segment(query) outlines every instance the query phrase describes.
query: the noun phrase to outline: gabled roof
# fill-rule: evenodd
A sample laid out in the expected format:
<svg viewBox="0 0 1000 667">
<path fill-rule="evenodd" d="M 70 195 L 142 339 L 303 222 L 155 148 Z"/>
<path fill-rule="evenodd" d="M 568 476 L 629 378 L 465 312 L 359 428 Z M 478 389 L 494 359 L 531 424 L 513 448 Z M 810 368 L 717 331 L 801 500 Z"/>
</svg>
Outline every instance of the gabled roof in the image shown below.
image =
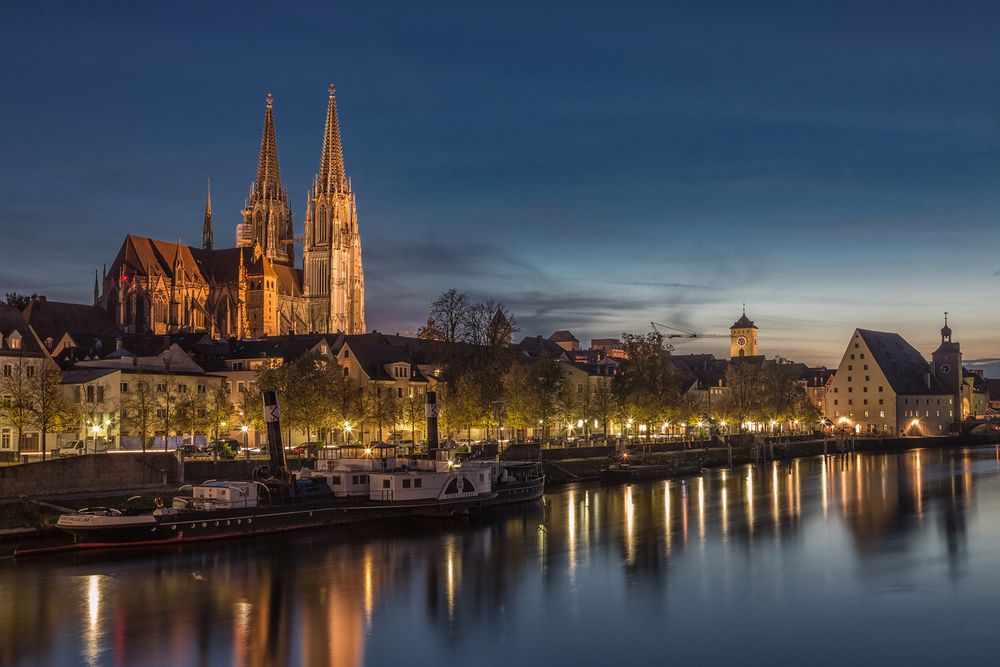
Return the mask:
<svg viewBox="0 0 1000 667">
<path fill-rule="evenodd" d="M 2 342 L 0 342 L 0 355 L 11 356 L 26 356 L 37 357 L 46 356 L 18 308 L 4 304 L 0 304 L 0 335 L 2 335 Z M 9 344 L 9 339 L 15 330 L 20 337 L 21 341 L 19 349 L 12 349 Z"/>
<path fill-rule="evenodd" d="M 859 329 L 857 331 L 871 352 L 873 359 L 879 366 L 895 393 L 902 395 L 945 395 L 949 393 L 930 372 L 929 363 L 917 350 L 898 334 Z"/>
<path fill-rule="evenodd" d="M 580 342 L 569 330 L 560 330 L 553 333 L 548 339 L 554 342 Z"/>
<path fill-rule="evenodd" d="M 758 327 L 748 318 L 744 312 L 738 320 L 730 327 L 731 329 L 748 328 L 752 328 L 757 329 Z"/>
<path fill-rule="evenodd" d="M 280 358 L 287 362 L 297 359 L 310 351 L 324 340 L 328 343 L 328 347 L 332 349 L 336 335 L 320 334 L 308 334 L 306 335 L 296 335 L 276 336 L 258 339 L 231 341 L 229 351 L 224 357 L 228 359 L 245 359 Z"/>
<path fill-rule="evenodd" d="M 555 342 L 540 336 L 526 337 L 514 346 L 517 349 L 528 356 L 535 357 L 545 354 L 553 359 L 563 359 L 567 358 L 566 351 Z"/>
<path fill-rule="evenodd" d="M 42 340 L 51 337 L 56 342 L 67 332 L 76 340 L 104 336 L 115 336 L 118 330 L 111 316 L 101 307 L 92 305 L 50 301 L 42 297 L 32 301 L 21 314 Z"/>
</svg>

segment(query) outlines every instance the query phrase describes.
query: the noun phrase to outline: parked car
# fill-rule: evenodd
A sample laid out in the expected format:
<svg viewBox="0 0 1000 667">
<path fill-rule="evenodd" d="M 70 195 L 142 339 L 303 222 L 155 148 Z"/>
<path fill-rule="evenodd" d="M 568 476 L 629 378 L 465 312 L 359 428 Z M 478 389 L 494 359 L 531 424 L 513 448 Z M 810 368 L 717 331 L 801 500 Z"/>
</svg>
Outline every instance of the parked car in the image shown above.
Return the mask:
<svg viewBox="0 0 1000 667">
<path fill-rule="evenodd" d="M 53 453 L 59 456 L 71 456 L 86 453 L 86 442 L 79 440 L 74 440 L 59 448 Z"/>
<path fill-rule="evenodd" d="M 207 444 L 204 450 L 206 453 L 219 456 L 221 458 L 232 458 L 239 450 L 239 442 L 231 438 L 225 438 L 212 441 Z"/>
<path fill-rule="evenodd" d="M 321 446 L 319 442 L 306 442 L 308 443 L 303 443 L 294 447 L 290 451 L 294 454 L 300 456 L 314 456 Z"/>
<path fill-rule="evenodd" d="M 194 445 L 190 444 L 182 444 L 179 449 L 183 456 L 192 457 L 206 454 L 205 450 L 201 449 Z"/>
</svg>

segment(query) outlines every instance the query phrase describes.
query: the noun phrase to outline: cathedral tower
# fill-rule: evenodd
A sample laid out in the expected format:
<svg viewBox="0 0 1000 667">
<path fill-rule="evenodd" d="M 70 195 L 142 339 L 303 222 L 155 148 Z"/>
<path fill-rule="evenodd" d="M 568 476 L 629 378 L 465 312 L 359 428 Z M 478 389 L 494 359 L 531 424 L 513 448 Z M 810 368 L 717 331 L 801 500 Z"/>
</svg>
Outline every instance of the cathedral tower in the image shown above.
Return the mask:
<svg viewBox="0 0 1000 667">
<path fill-rule="evenodd" d="M 746 316 L 744 304 L 742 316 L 730 327 L 730 350 L 732 358 L 747 356 L 755 356 L 759 355 L 758 337 L 758 327 Z"/>
<path fill-rule="evenodd" d="M 266 100 L 265 121 L 260 150 L 257 179 L 251 186 L 243 214 L 244 221 L 237 229 L 237 245 L 250 247 L 256 241 L 265 256 L 274 261 L 289 264 L 294 262 L 294 241 L 291 213 L 287 198 L 287 193 L 281 182 L 275 128 L 272 107 L 272 96 L 268 94 Z"/>
<path fill-rule="evenodd" d="M 349 334 L 365 333 L 364 281 L 355 194 L 345 173 L 334 87 L 330 85 L 320 168 L 308 195 L 305 226 L 303 279 L 310 329 L 321 332 L 342 331 Z"/>
</svg>

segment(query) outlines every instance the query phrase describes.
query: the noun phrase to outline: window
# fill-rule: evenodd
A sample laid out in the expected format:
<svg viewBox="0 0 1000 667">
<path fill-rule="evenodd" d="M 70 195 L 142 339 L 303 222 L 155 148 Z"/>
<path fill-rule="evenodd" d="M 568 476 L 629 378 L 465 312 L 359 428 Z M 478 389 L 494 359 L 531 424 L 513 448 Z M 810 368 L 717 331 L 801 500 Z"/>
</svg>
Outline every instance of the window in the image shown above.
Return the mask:
<svg viewBox="0 0 1000 667">
<path fill-rule="evenodd" d="M 848 399 L 848 405 L 853 405 L 853 401 L 852 399 Z"/>
<path fill-rule="evenodd" d="M 35 374 L 35 367 L 32 365 L 28 365 L 26 368 L 26 374 L 27 378 L 33 378 Z"/>
<path fill-rule="evenodd" d="M 245 393 L 246 389 L 246 385 L 244 381 L 238 381 L 237 384 L 237 391 L 240 393 Z"/>
<path fill-rule="evenodd" d="M 197 393 L 200 394 L 205 394 L 207 393 L 207 389 L 206 385 L 202 384 L 198 384 L 197 387 Z"/>
<path fill-rule="evenodd" d="M 348 359 L 346 358 L 350 358 L 350 353 L 349 349 L 345 348 L 343 352 L 343 358 Z"/>
<path fill-rule="evenodd" d="M 838 399 L 834 399 L 834 404 L 835 406 L 839 404 L 839 403 Z"/>
<path fill-rule="evenodd" d="M 420 479 L 415 479 L 413 484 L 414 488 L 421 488 L 422 484 L 422 480 Z"/>
<path fill-rule="evenodd" d="M 156 416 L 159 418 L 165 418 L 166 416 L 166 410 L 162 408 L 157 408 L 156 411 Z"/>
<path fill-rule="evenodd" d="M 848 365 L 847 371 L 851 371 L 853 370 L 853 366 L 852 365 Z"/>
<path fill-rule="evenodd" d="M 865 355 L 864 353 L 860 353 L 860 357 L 861 359 L 865 359 Z"/>
<path fill-rule="evenodd" d="M 878 390 L 881 394 L 884 390 L 884 388 L 883 386 L 879 386 L 878 389 Z"/>
<path fill-rule="evenodd" d="M 476 491 L 472 482 L 467 478 L 463 477 L 462 480 L 463 481 L 462 490 L 467 493 Z"/>
<path fill-rule="evenodd" d="M 864 405 L 868 405 L 868 399 L 864 399 L 863 402 Z"/>
<path fill-rule="evenodd" d="M 855 359 L 855 355 L 853 353 L 850 355 L 850 359 L 853 360 Z M 857 345 L 854 346 L 857 347 Z"/>
<path fill-rule="evenodd" d="M 578 383 L 577 386 L 577 393 L 578 395 L 582 395 L 583 393 L 583 384 Z"/>
<path fill-rule="evenodd" d="M 11 428 L 4 428 L 0 430 L 0 449 L 11 449 Z"/>
<path fill-rule="evenodd" d="M 868 388 L 867 386 L 863 386 L 863 393 L 867 393 L 868 392 Z"/>
<path fill-rule="evenodd" d="M 158 383 L 156 386 L 156 391 L 159 393 L 165 393 L 166 391 L 166 384 L 164 383 Z"/>
<path fill-rule="evenodd" d="M 178 389 L 179 393 L 187 393 L 188 391 L 188 385 L 184 384 L 178 384 Z"/>
<path fill-rule="evenodd" d="M 869 413 L 868 411 L 864 411 L 864 417 L 867 418 L 869 417 Z"/>
<path fill-rule="evenodd" d="M 870 381 L 870 376 L 868 375 L 865 376 L 865 382 Z"/>
<path fill-rule="evenodd" d="M 97 403 L 104 403 L 104 389 L 105 389 L 103 385 L 97 385 Z"/>
<path fill-rule="evenodd" d="M 12 375 L 12 366 L 9 364 L 5 364 L 3 367 L 3 376 L 6 377 L 11 377 Z"/>
<path fill-rule="evenodd" d="M 341 476 L 337 475 L 333 476 L 332 476 L 331 480 L 332 484 L 336 486 L 341 485 Z"/>
<path fill-rule="evenodd" d="M 349 376 L 349 369 L 346 367 L 344 367 L 343 370 L 343 374 L 345 378 Z"/>
<path fill-rule="evenodd" d="M 403 388 L 399 387 L 398 389 L 397 387 L 397 398 L 403 398 Z"/>
<path fill-rule="evenodd" d="M 853 387 L 848 387 L 847 389 L 848 393 L 853 393 Z"/>
<path fill-rule="evenodd" d="M 244 365 L 242 361 L 236 361 L 238 362 L 233 362 L 232 367 L 235 370 L 243 370 Z"/>
<path fill-rule="evenodd" d="M 884 399 L 879 398 L 879 405 L 883 405 L 884 403 Z"/>
<path fill-rule="evenodd" d="M 389 479 L 383 479 L 382 488 L 385 489 L 390 489 L 391 487 L 391 480 Z"/>
<path fill-rule="evenodd" d="M 92 385 L 86 385 L 86 402 L 91 403 L 95 402 L 95 387 Z"/>
<path fill-rule="evenodd" d="M 129 390 L 129 386 L 127 382 L 121 382 L 120 385 L 120 392 L 123 393 L 128 393 Z"/>
<path fill-rule="evenodd" d="M 444 493 L 447 495 L 455 494 L 459 492 L 458 489 L 458 478 L 453 478 L 446 487 Z"/>
<path fill-rule="evenodd" d="M 402 488 L 407 489 L 411 488 L 411 480 L 409 479 L 403 479 L 402 484 Z"/>
<path fill-rule="evenodd" d="M 848 376 L 847 379 L 848 382 L 851 382 L 852 380 L 852 376 Z"/>
<path fill-rule="evenodd" d="M 868 365 L 866 364 L 863 365 L 863 370 L 867 371 L 868 369 Z"/>
<path fill-rule="evenodd" d="M 21 349 L 21 339 L 18 337 L 11 337 L 9 340 L 11 350 L 12 349 Z"/>
</svg>

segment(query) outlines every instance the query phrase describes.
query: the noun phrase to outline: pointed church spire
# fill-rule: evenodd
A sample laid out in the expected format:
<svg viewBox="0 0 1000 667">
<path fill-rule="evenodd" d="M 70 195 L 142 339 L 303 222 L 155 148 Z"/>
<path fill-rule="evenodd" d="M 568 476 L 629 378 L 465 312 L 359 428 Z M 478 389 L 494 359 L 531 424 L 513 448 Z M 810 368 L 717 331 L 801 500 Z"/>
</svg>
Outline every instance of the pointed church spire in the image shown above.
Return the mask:
<svg viewBox="0 0 1000 667">
<path fill-rule="evenodd" d="M 258 197 L 266 199 L 280 198 L 282 192 L 275 130 L 272 107 L 272 96 L 268 92 L 266 101 L 265 121 L 261 144 L 256 185 L 254 194 Z"/>
<path fill-rule="evenodd" d="M 93 300 L 93 305 L 98 305 L 99 299 L 98 273 L 98 272 L 95 268 L 95 276 L 93 297 L 94 301 Z"/>
<path fill-rule="evenodd" d="M 207 194 L 204 217 L 203 230 L 203 249 L 208 250 L 212 250 L 214 245 L 212 219 L 211 190 L 211 183 L 209 178 L 208 185 Z"/>
<path fill-rule="evenodd" d="M 324 142 L 319 175 L 320 181 L 320 193 L 344 192 L 346 188 L 340 131 L 335 98 L 335 86 L 331 84 L 329 90 L 329 98 L 324 137 Z"/>
</svg>

